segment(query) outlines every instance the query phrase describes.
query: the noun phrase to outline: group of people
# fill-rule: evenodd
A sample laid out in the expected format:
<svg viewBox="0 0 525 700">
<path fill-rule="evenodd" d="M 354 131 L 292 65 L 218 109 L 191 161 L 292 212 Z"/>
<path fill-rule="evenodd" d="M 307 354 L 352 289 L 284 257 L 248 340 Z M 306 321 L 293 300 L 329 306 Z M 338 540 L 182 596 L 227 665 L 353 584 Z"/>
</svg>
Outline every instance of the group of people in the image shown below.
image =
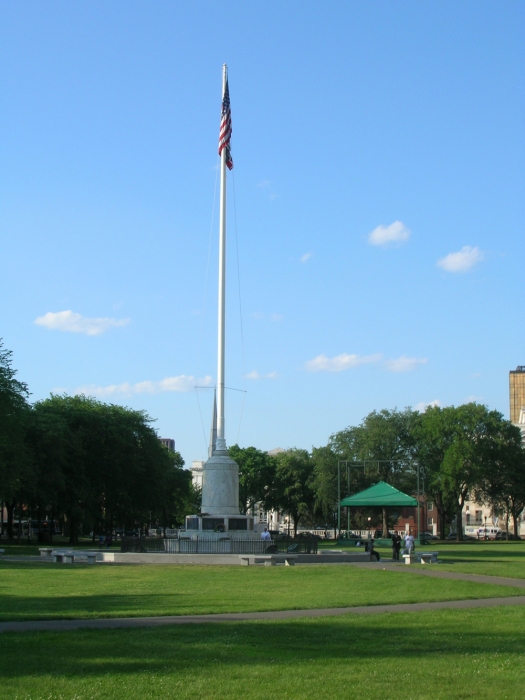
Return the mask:
<svg viewBox="0 0 525 700">
<path fill-rule="evenodd" d="M 392 536 L 392 557 L 393 561 L 400 561 L 400 554 L 402 543 L 404 543 L 404 548 L 409 555 L 413 553 L 415 541 L 414 537 L 409 531 L 405 536 L 404 541 L 402 539 L 399 533 L 395 532 Z"/>
<path fill-rule="evenodd" d="M 400 555 L 402 544 L 404 544 L 404 549 L 407 554 L 411 554 L 414 550 L 415 539 L 411 532 L 407 533 L 403 539 L 396 531 L 392 536 L 392 561 L 400 561 Z M 379 553 L 374 549 L 374 539 L 372 539 L 365 543 L 365 551 L 370 552 L 371 556 L 375 557 L 377 561 L 380 561 Z"/>
</svg>

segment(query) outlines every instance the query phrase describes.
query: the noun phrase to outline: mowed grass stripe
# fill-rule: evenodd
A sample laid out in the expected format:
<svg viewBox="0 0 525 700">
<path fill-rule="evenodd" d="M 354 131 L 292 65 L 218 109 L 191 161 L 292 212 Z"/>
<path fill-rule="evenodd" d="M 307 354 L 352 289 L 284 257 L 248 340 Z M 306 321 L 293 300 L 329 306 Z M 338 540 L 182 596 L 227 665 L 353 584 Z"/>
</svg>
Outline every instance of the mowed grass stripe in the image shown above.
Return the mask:
<svg viewBox="0 0 525 700">
<path fill-rule="evenodd" d="M 323 565 L 312 567 L 227 567 L 165 565 L 136 566 L 15 564 L 3 562 L 0 566 L 0 620 L 29 620 L 182 615 L 339 607 L 514 596 L 523 594 L 523 590 L 518 588 L 430 578 L 376 569 L 363 569 L 351 566 Z"/>
<path fill-rule="evenodd" d="M 424 700 L 471 698 L 490 700 L 520 697 L 525 680 L 523 627 L 525 616 L 521 607 L 469 610 L 445 610 L 406 615 L 395 614 L 367 617 L 327 618 L 130 630 L 106 630 L 53 633 L 10 633 L 0 636 L 0 670 L 2 697 L 29 700 L 95 699 L 130 700 L 158 698 L 229 700 L 246 697 L 261 700 L 273 697 L 319 699 L 339 697 L 363 700 L 415 699 Z"/>
</svg>

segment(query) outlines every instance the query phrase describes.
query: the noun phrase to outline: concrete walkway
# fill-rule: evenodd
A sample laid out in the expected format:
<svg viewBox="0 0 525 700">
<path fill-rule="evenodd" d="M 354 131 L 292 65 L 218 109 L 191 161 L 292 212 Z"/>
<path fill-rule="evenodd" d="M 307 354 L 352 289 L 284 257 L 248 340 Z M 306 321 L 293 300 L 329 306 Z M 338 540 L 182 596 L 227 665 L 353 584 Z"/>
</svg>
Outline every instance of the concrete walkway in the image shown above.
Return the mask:
<svg viewBox="0 0 525 700">
<path fill-rule="evenodd" d="M 436 578 L 458 580 L 478 583 L 482 583 L 520 588 L 525 588 L 525 579 L 494 576 L 445 571 L 439 569 L 439 564 L 429 565 L 414 564 L 409 566 L 399 563 L 393 563 L 386 561 L 381 561 L 377 563 L 353 563 L 349 565 L 361 568 L 385 569 L 384 570 L 421 575 Z"/>
<path fill-rule="evenodd" d="M 200 624 L 264 620 L 276 620 L 338 616 L 349 614 L 362 615 L 389 613 L 406 613 L 445 609 L 466 609 L 516 605 L 525 605 L 525 595 L 516 597 L 464 600 L 402 604 L 302 610 L 293 610 L 262 612 L 201 615 L 191 615 L 133 618 L 91 619 L 8 622 L 0 622 L 0 632 L 51 631 L 69 631 L 81 629 L 104 629 L 158 627 L 170 625 Z"/>
</svg>

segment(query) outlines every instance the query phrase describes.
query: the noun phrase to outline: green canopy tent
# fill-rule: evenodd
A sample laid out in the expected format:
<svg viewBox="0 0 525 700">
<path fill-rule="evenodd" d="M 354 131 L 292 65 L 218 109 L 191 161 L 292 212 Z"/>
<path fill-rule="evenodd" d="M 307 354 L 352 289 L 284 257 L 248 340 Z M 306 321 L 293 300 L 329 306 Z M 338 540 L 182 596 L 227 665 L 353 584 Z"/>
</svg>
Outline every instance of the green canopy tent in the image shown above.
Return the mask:
<svg viewBox="0 0 525 700">
<path fill-rule="evenodd" d="M 382 508 L 391 507 L 418 507 L 418 500 L 400 491 L 387 483 L 382 481 L 357 494 L 348 497 L 340 501 L 340 507 L 378 507 Z"/>
</svg>

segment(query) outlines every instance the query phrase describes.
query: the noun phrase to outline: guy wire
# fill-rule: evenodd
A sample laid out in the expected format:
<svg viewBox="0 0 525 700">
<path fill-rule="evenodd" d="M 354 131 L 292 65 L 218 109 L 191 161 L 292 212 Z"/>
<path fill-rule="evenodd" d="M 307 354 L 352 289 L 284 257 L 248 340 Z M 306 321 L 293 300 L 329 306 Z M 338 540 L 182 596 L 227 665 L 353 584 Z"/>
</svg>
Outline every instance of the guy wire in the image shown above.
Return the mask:
<svg viewBox="0 0 525 700">
<path fill-rule="evenodd" d="M 242 360 L 243 382 L 244 390 L 239 421 L 239 425 L 236 442 L 238 443 L 240 434 L 246 396 L 246 375 L 245 360 L 244 339 L 242 313 L 241 292 L 240 273 L 239 250 L 238 238 L 236 205 L 235 184 L 235 180 L 234 171 L 232 171 L 233 198 L 234 208 L 234 224 L 235 232 L 236 254 L 238 286 L 239 311 L 241 339 L 241 354 Z"/>
</svg>

